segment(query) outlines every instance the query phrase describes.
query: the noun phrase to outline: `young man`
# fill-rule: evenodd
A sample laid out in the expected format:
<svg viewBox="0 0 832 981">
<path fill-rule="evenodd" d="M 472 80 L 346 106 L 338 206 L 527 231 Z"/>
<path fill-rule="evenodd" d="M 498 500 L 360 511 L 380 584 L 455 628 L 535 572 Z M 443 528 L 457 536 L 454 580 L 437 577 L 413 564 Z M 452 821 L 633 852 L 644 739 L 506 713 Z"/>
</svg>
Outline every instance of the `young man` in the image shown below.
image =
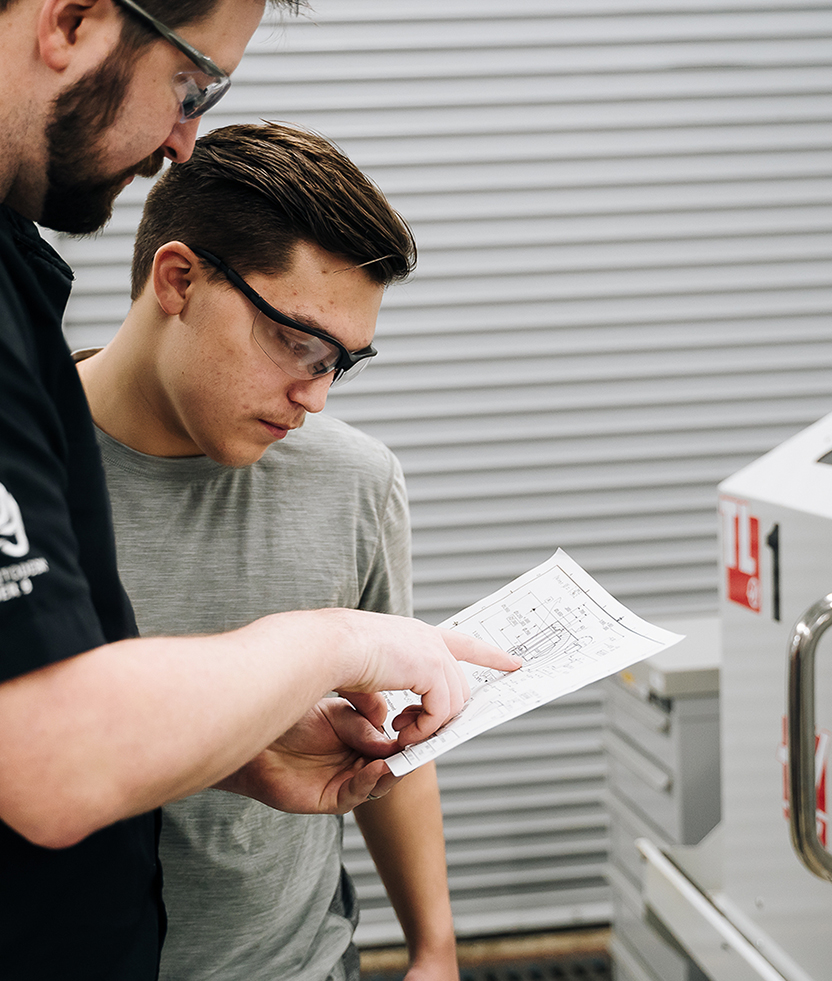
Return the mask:
<svg viewBox="0 0 832 981">
<path fill-rule="evenodd" d="M 143 634 L 226 630 L 278 610 L 351 607 L 404 615 L 411 614 L 409 522 L 402 475 L 395 458 L 378 442 L 320 412 L 336 373 L 325 369 L 347 351 L 360 352 L 343 379 L 370 362 L 377 310 L 386 284 L 406 277 L 416 257 L 409 231 L 373 185 L 336 148 L 319 136 L 284 126 L 239 125 L 215 131 L 199 140 L 189 162 L 171 167 L 150 192 L 138 233 L 133 268 L 133 306 L 112 343 L 78 364 L 98 432 L 114 512 L 119 569 Z M 358 981 L 358 957 L 350 942 L 355 920 L 353 890 L 340 861 L 341 818 L 280 813 L 251 800 L 213 790 L 165 807 L 161 845 L 169 928 L 162 960 L 162 979 L 245 978 L 249 981 Z M 355 813 L 396 906 L 410 945 L 413 978 L 449 981 L 457 974 L 436 774 L 429 766 L 410 774 L 383 799 L 362 804 Z"/>
<path fill-rule="evenodd" d="M 263 12 L 263 0 L 152 0 L 152 13 L 130 0 L 0 0 L 0 57 L 6 85 L 0 111 L 0 419 L 0 864 L 0 962 L 4 979 L 24 981 L 146 981 L 155 977 L 164 925 L 155 842 L 159 806 L 235 774 L 243 792 L 257 770 L 258 793 L 278 805 L 299 800 L 307 811 L 336 811 L 386 791 L 394 782 L 381 761 L 363 762 L 389 750 L 369 723 L 379 716 L 379 688 L 410 687 L 422 696 L 424 712 L 401 732 L 406 740 L 423 737 L 459 708 L 467 692 L 455 658 L 463 656 L 500 667 L 517 666 L 503 654 L 406 619 L 355 611 L 293 612 L 272 616 L 221 636 L 141 639 L 118 579 L 103 473 L 83 392 L 61 335 L 61 319 L 72 277 L 66 265 L 39 237 L 33 221 L 70 231 L 89 231 L 104 223 L 117 192 L 137 173 L 151 173 L 164 156 L 185 161 L 192 151 L 199 114 L 221 94 Z M 332 689 L 346 690 L 368 718 L 319 700 Z"/>
</svg>

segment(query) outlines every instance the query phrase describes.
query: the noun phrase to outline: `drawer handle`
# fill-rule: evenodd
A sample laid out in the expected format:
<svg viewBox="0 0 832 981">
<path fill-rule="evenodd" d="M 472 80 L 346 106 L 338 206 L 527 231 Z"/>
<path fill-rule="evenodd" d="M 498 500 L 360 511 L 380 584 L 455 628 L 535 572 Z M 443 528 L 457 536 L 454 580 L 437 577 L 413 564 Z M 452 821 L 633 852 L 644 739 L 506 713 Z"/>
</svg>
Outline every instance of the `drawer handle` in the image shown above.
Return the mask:
<svg viewBox="0 0 832 981">
<path fill-rule="evenodd" d="M 637 701 L 636 697 L 628 694 L 627 698 L 631 700 L 625 706 L 617 704 L 618 718 L 630 716 L 650 730 L 659 734 L 667 734 L 670 729 L 670 719 L 668 715 L 650 704 Z"/>
<path fill-rule="evenodd" d="M 656 791 L 662 793 L 668 792 L 672 786 L 672 777 L 659 767 L 651 762 L 613 733 L 607 731 L 606 736 L 607 748 L 610 754 Z"/>
</svg>

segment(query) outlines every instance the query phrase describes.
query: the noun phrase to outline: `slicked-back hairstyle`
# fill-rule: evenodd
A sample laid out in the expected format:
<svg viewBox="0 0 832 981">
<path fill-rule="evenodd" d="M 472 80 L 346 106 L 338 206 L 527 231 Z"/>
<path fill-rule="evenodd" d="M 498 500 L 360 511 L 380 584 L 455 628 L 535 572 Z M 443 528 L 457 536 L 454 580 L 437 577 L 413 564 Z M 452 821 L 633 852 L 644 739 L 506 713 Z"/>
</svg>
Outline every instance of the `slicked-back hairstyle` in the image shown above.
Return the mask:
<svg viewBox="0 0 832 981">
<path fill-rule="evenodd" d="M 145 0 L 140 4 L 147 12 L 172 29 L 209 17 L 220 0 Z M 122 28 L 120 53 L 127 54 L 138 50 L 150 41 L 159 41 L 159 35 L 126 11 L 122 11 L 124 23 Z M 266 0 L 266 6 L 282 9 L 295 13 L 307 5 L 306 0 Z M 0 14 L 11 8 L 18 0 L 0 0 Z"/>
<path fill-rule="evenodd" d="M 146 11 L 172 28 L 186 23 L 190 23 L 210 15 L 219 0 L 137 0 Z M 307 0 L 266 0 L 266 6 L 298 13 L 301 7 L 307 7 Z"/>
<path fill-rule="evenodd" d="M 211 14 L 219 0 L 145 0 L 140 4 L 146 11 L 172 29 L 197 21 Z M 157 40 L 159 35 L 140 23 L 124 11 L 125 21 L 122 40 L 135 45 L 152 40 Z M 267 6 L 283 9 L 297 13 L 302 6 L 306 6 L 306 0 L 267 0 Z M 0 14 L 12 7 L 18 0 L 0 0 Z"/>
<path fill-rule="evenodd" d="M 199 21 L 210 16 L 220 0 L 137 0 L 145 11 L 172 29 Z M 138 50 L 150 42 L 159 40 L 158 33 L 122 8 L 123 21 L 120 52 L 125 55 Z M 284 9 L 297 13 L 300 7 L 305 5 L 305 0 L 266 0 L 266 5 L 280 9 Z"/>
<path fill-rule="evenodd" d="M 220 0 L 145 0 L 140 4 L 147 12 L 172 29 L 209 17 Z M 152 41 L 159 41 L 159 34 L 122 9 L 123 21 L 119 52 L 123 56 L 133 53 Z M 307 6 L 306 0 L 266 0 L 266 6 L 298 13 L 301 7 Z M 19 0 L 0 0 L 0 14 L 11 8 Z"/>
<path fill-rule="evenodd" d="M 210 16 L 213 12 L 219 0 L 137 0 L 141 7 L 148 13 L 172 29 L 195 22 Z M 149 35 L 149 39 L 158 39 L 159 35 L 115 2 L 116 7 L 122 10 L 125 23 L 124 31 L 128 31 L 134 25 L 144 34 Z"/>
<path fill-rule="evenodd" d="M 132 299 L 136 299 L 147 284 L 156 250 L 170 240 L 211 251 L 244 276 L 251 273 L 278 274 L 290 268 L 295 245 L 302 241 L 312 243 L 357 265 L 362 265 L 372 281 L 385 285 L 406 278 L 416 264 L 416 247 L 409 228 L 376 186 L 334 144 L 319 135 L 292 125 L 268 123 L 232 125 L 215 130 L 197 140 L 193 156 L 187 162 L 171 164 L 153 187 L 147 199 L 135 242 L 132 272 Z M 205 265 L 211 276 L 216 271 Z"/>
</svg>

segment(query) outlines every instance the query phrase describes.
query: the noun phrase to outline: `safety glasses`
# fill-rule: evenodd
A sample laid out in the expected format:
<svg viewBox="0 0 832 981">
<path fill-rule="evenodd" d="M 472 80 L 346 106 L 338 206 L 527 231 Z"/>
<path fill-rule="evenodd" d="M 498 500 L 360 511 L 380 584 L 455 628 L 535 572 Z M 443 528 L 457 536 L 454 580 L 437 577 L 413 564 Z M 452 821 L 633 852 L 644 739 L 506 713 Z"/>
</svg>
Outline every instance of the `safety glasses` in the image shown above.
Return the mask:
<svg viewBox="0 0 832 981">
<path fill-rule="evenodd" d="M 292 377 L 305 380 L 333 373 L 333 386 L 357 375 L 378 352 L 372 345 L 353 353 L 327 334 L 295 321 L 272 306 L 237 273 L 218 257 L 203 249 L 191 246 L 193 252 L 223 273 L 230 283 L 243 294 L 257 310 L 252 329 L 255 341 L 271 361 Z"/>
<path fill-rule="evenodd" d="M 227 91 L 231 83 L 230 77 L 209 58 L 191 45 L 175 32 L 154 17 L 132 0 L 114 0 L 184 54 L 197 66 L 198 71 L 176 73 L 173 80 L 174 88 L 181 105 L 180 123 L 197 118 L 218 102 Z"/>
</svg>

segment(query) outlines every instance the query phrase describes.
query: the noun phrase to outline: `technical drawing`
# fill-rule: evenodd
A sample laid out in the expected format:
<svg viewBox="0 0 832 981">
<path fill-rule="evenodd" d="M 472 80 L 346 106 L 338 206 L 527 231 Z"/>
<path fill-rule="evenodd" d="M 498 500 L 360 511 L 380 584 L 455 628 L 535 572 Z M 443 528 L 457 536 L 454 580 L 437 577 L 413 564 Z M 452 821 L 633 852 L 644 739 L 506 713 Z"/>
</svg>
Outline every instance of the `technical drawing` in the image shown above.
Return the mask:
<svg viewBox="0 0 832 981">
<path fill-rule="evenodd" d="M 406 749 L 387 760 L 393 774 L 402 775 L 495 725 L 618 671 L 679 641 L 681 637 L 641 620 L 611 596 L 561 549 L 549 560 L 442 624 L 461 631 L 518 656 L 524 663 L 518 671 L 507 673 L 460 662 L 472 692 L 463 710 L 430 738 Z M 389 721 L 415 699 L 412 693 L 386 692 L 389 710 L 387 732 L 393 736 Z"/>
<path fill-rule="evenodd" d="M 555 611 L 547 607 L 533 592 L 523 599 L 534 604 L 526 611 L 519 608 L 520 596 L 515 601 L 516 607 L 512 609 L 512 604 L 504 603 L 500 613 L 481 618 L 482 630 L 495 645 L 521 658 L 527 663 L 552 659 L 563 653 L 576 653 L 580 648 L 578 639 L 567 623 L 562 620 Z"/>
</svg>

